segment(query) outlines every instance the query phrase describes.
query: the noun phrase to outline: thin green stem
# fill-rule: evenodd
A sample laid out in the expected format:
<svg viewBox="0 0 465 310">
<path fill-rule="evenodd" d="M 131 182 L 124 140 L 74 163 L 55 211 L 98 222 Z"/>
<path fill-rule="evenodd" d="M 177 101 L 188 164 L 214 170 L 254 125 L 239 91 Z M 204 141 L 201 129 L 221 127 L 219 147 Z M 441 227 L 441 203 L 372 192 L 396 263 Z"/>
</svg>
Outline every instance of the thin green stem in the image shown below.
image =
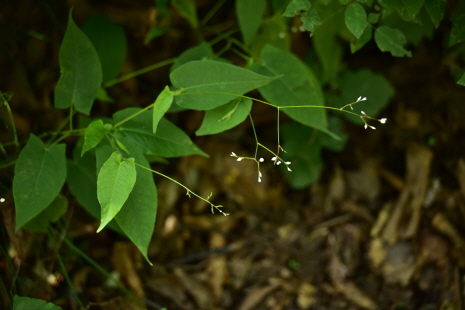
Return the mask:
<svg viewBox="0 0 465 310">
<path fill-rule="evenodd" d="M 108 82 L 103 85 L 103 88 L 107 88 L 119 83 L 133 78 L 140 75 L 167 65 L 171 64 L 175 62 L 177 58 L 171 58 L 166 60 L 165 60 L 152 65 L 146 67 L 127 74 L 115 79 Z"/>
<path fill-rule="evenodd" d="M 257 158 L 258 152 L 258 144 L 259 146 L 258 138 L 254 124 L 253 119 L 250 113 L 248 114 L 251 124 L 255 139 L 256 143 L 255 155 L 255 159 Z"/>
<path fill-rule="evenodd" d="M 201 25 L 205 25 L 210 19 L 218 10 L 226 1 L 227 0 L 219 0 L 221 1 L 217 1 L 213 7 L 211 9 L 204 17 L 201 21 L 200 23 Z"/>
<path fill-rule="evenodd" d="M 148 110 L 154 106 L 154 104 L 152 104 L 148 106 L 139 111 L 128 117 L 119 122 L 112 127 L 115 128 L 132 119 Z"/>
</svg>

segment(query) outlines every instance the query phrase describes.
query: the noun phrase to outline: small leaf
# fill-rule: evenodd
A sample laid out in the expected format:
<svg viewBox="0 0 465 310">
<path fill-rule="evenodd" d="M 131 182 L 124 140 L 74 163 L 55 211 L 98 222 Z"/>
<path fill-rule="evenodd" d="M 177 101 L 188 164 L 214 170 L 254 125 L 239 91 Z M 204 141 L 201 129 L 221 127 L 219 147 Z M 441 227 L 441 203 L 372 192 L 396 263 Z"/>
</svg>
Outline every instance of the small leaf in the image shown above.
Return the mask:
<svg viewBox="0 0 465 310">
<path fill-rule="evenodd" d="M 196 110 L 207 110 L 215 108 L 222 105 L 247 92 L 267 84 L 276 78 L 264 76 L 243 68 L 222 62 L 207 60 L 201 61 L 192 61 L 185 64 L 172 72 L 170 76 L 171 81 L 176 88 L 185 90 L 182 94 L 175 96 L 176 103 L 183 107 Z"/>
<path fill-rule="evenodd" d="M 70 11 L 68 25 L 60 50 L 59 59 L 61 71 L 61 75 L 55 90 L 55 107 L 60 108 L 68 108 L 72 103 L 76 108 L 76 110 L 88 115 L 92 107 L 94 101 L 99 91 L 102 81 L 102 71 L 100 61 L 93 45 L 83 32 L 75 25 Z"/>
<path fill-rule="evenodd" d="M 114 152 L 110 157 L 103 165 L 99 173 L 97 181 L 97 196 L 102 209 L 101 212 L 101 223 L 96 232 L 100 232 L 116 215 L 121 209 L 128 198 L 133 188 L 136 181 L 136 171 L 133 157 L 125 161 L 118 152 Z"/>
<path fill-rule="evenodd" d="M 117 137 L 115 137 L 115 141 L 118 147 L 125 152 L 125 153 L 130 154 L 129 150 L 126 147 Z"/>
<path fill-rule="evenodd" d="M 372 28 L 370 27 L 366 27 L 360 38 L 354 43 L 351 42 L 350 49 L 351 47 L 351 52 L 354 53 L 360 49 L 367 43 L 371 40 L 372 36 Z"/>
<path fill-rule="evenodd" d="M 164 90 L 160 93 L 156 100 L 154 104 L 153 111 L 153 131 L 154 135 L 156 133 L 158 124 L 160 120 L 170 107 L 173 101 L 174 96 L 174 92 L 170 91 L 169 87 L 167 85 Z"/>
<path fill-rule="evenodd" d="M 447 0 L 425 0 L 425 7 L 427 11 L 430 16 L 432 21 L 436 28 L 438 28 L 441 21 L 443 19 L 447 4 Z"/>
<path fill-rule="evenodd" d="M 199 25 L 196 9 L 196 4 L 191 0 L 172 0 L 171 2 L 173 5 L 183 17 L 187 19 L 193 28 L 198 28 L 198 23 Z"/>
<path fill-rule="evenodd" d="M 57 144 L 46 148 L 42 141 L 32 133 L 27 143 L 19 155 L 15 168 L 15 175 L 13 181 L 13 192 L 16 209 L 16 231 L 21 227 L 39 214 L 53 201 L 60 191 L 66 178 L 66 169 L 65 148 L 65 144 Z"/>
<path fill-rule="evenodd" d="M 403 46 L 406 42 L 406 38 L 402 32 L 396 29 L 389 28 L 388 26 L 382 26 L 377 28 L 375 32 L 375 40 L 377 44 L 379 49 L 384 52 L 385 51 L 389 51 L 393 56 L 398 57 L 402 57 L 405 55 L 409 57 L 412 56 L 411 52 L 403 48 Z"/>
<path fill-rule="evenodd" d="M 103 138 L 105 135 L 107 131 L 104 126 L 103 121 L 100 119 L 94 121 L 90 124 L 87 127 L 85 133 L 84 144 L 82 149 L 81 156 L 83 156 L 85 152 L 97 146 Z"/>
<path fill-rule="evenodd" d="M 465 73 L 464 73 L 457 83 L 458 84 L 464 86 L 465 86 Z"/>
<path fill-rule="evenodd" d="M 116 137 L 121 140 L 125 138 L 129 138 L 141 148 L 144 154 L 152 154 L 167 157 L 176 157 L 196 154 L 209 157 L 208 155 L 197 147 L 192 141 L 186 133 L 165 118 L 161 119 L 158 125 L 156 134 L 153 133 L 152 126 L 152 113 L 149 111 L 145 111 L 121 125 L 115 133 Z M 124 119 L 140 111 L 142 109 L 134 108 L 128 108 L 117 112 L 113 115 L 115 122 L 119 122 Z"/>
<path fill-rule="evenodd" d="M 127 50 L 127 41 L 124 28 L 110 20 L 106 15 L 94 15 L 87 19 L 81 30 L 87 35 L 87 36 L 95 48 L 100 60 L 103 74 L 102 82 L 105 83 L 115 78 L 120 72 L 126 58 Z"/>
<path fill-rule="evenodd" d="M 457 14 L 453 19 L 452 29 L 451 29 L 449 41 L 449 47 L 462 42 L 465 40 L 465 12 L 462 10 L 457 13 Z"/>
<path fill-rule="evenodd" d="M 49 303 L 43 300 L 28 297 L 24 297 L 15 295 L 13 303 L 13 310 L 62 310 L 62 308 L 53 304 L 54 303 Z"/>
<path fill-rule="evenodd" d="M 196 131 L 196 135 L 200 136 L 205 135 L 214 134 L 222 132 L 232 128 L 244 121 L 250 112 L 252 105 L 252 100 L 245 98 L 237 98 L 229 103 L 206 112 L 204 119 L 200 128 Z"/>
<path fill-rule="evenodd" d="M 422 7 L 424 3 L 425 0 L 402 0 L 403 3 L 406 10 L 408 14 L 412 19 L 416 19 L 418 13 Z"/>
<path fill-rule="evenodd" d="M 236 0 L 236 12 L 239 24 L 239 27 L 243 38 L 244 44 L 248 46 L 252 40 L 255 36 L 260 26 L 266 7 L 266 0 Z"/>
<path fill-rule="evenodd" d="M 346 7 L 345 14 L 345 22 L 347 27 L 356 38 L 359 39 L 364 31 L 364 30 L 368 24 L 367 19 L 367 15 L 364 8 L 360 4 L 356 3 L 353 3 Z"/>
<path fill-rule="evenodd" d="M 288 5 L 286 8 L 285 13 L 284 11 L 283 16 L 288 17 L 293 17 L 296 15 L 311 9 L 311 3 L 307 0 L 292 0 Z"/>
</svg>

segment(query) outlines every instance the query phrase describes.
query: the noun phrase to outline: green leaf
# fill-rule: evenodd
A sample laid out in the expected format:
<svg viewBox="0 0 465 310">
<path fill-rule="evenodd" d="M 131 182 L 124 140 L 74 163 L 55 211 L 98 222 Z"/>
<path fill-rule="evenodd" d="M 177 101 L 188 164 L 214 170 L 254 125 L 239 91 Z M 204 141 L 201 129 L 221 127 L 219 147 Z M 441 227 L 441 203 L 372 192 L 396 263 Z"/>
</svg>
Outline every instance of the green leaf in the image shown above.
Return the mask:
<svg viewBox="0 0 465 310">
<path fill-rule="evenodd" d="M 97 184 L 97 196 L 102 209 L 101 212 L 101 223 L 97 231 L 100 232 L 115 216 L 119 212 L 126 201 L 133 188 L 136 181 L 136 171 L 133 157 L 126 160 L 122 158 L 118 152 L 114 152 L 103 165 L 98 175 Z"/>
<path fill-rule="evenodd" d="M 381 51 L 389 51 L 393 56 L 398 57 L 402 57 L 405 55 L 409 57 L 412 56 L 411 52 L 403 48 L 403 46 L 406 42 L 404 34 L 400 31 L 396 29 L 389 28 L 388 26 L 381 26 L 375 30 L 375 42 L 377 43 L 378 47 Z"/>
<path fill-rule="evenodd" d="M 227 104 L 207 111 L 201 126 L 196 132 L 197 136 L 214 134 L 222 132 L 232 128 L 244 121 L 247 117 L 250 112 L 252 105 L 252 100 L 245 98 L 237 98 Z"/>
<path fill-rule="evenodd" d="M 157 130 L 157 127 L 159 122 L 163 116 L 168 110 L 170 107 L 173 101 L 174 96 L 174 92 L 170 91 L 169 87 L 167 85 L 164 90 L 160 93 L 156 100 L 154 104 L 153 111 L 153 133 L 155 134 Z"/>
<path fill-rule="evenodd" d="M 465 13 L 462 9 L 453 19 L 453 22 L 449 40 L 449 47 L 459 43 L 463 42 L 465 38 Z"/>
<path fill-rule="evenodd" d="M 24 225 L 24 228 L 34 232 L 46 233 L 50 224 L 51 223 L 55 222 L 66 213 L 68 206 L 68 201 L 66 197 L 59 194 L 53 201 L 53 202 L 34 218 Z"/>
<path fill-rule="evenodd" d="M 311 70 L 296 57 L 292 54 L 278 49 L 272 46 L 268 45 L 262 50 L 261 61 L 254 65 L 253 70 L 259 73 L 280 78 L 267 85 L 259 88 L 261 95 L 269 102 L 279 107 L 296 106 L 324 106 L 324 101 L 321 86 Z M 315 107 L 285 108 L 281 110 L 295 120 L 305 125 L 316 128 L 325 132 L 331 134 L 327 129 L 326 114 L 323 108 Z"/>
<path fill-rule="evenodd" d="M 53 201 L 60 191 L 66 178 L 65 144 L 56 144 L 46 148 L 42 141 L 32 133 L 30 138 L 18 157 L 15 169 L 15 175 L 13 181 L 13 192 L 16 209 L 16 231 L 21 227 L 39 214 Z"/>
<path fill-rule="evenodd" d="M 300 19 L 303 24 L 304 29 L 312 33 L 314 32 L 316 26 L 320 25 L 320 17 L 318 13 L 315 9 L 312 8 L 303 14 L 301 15 Z"/>
<path fill-rule="evenodd" d="M 292 172 L 288 172 L 284 165 L 280 165 L 280 168 L 288 180 L 291 187 L 295 189 L 303 189 L 317 181 L 323 167 L 323 161 L 321 157 L 321 147 L 319 141 L 311 138 L 315 135 L 314 130 L 310 128 L 294 122 L 290 122 L 282 126 L 282 132 L 283 148 L 287 151 L 283 156 L 286 161 L 290 160 Z"/>
<path fill-rule="evenodd" d="M 115 217 L 116 221 L 127 236 L 137 247 L 150 264 L 147 251 L 152 237 L 155 225 L 158 204 L 157 189 L 151 172 L 136 165 L 137 177 L 136 182 L 132 191 L 127 200 L 119 212 Z M 123 140 L 138 164 L 150 169 L 150 165 L 138 147 L 132 143 L 130 139 Z"/>
<path fill-rule="evenodd" d="M 256 0 L 252 1 L 248 0 L 236 0 L 236 12 L 239 24 L 239 26 L 243 39 L 245 45 L 250 45 L 258 30 L 262 21 L 262 19 L 266 9 L 266 0 Z"/>
<path fill-rule="evenodd" d="M 427 11 L 430 16 L 433 23 L 436 28 L 438 28 L 441 21 L 444 16 L 445 10 L 446 10 L 447 0 L 425 0 L 425 7 Z"/>
<path fill-rule="evenodd" d="M 198 28 L 199 23 L 198 20 L 196 9 L 196 4 L 192 1 L 194 0 L 172 0 L 171 2 L 173 5 L 182 16 L 187 19 L 193 28 Z"/>
<path fill-rule="evenodd" d="M 288 32 L 288 19 L 284 17 L 280 16 L 275 16 L 275 17 L 264 20 L 261 27 L 259 32 L 252 42 L 250 47 L 252 58 L 258 58 L 264 46 L 268 44 L 272 45 L 283 50 L 289 50 L 290 48 L 291 37 Z"/>
<path fill-rule="evenodd" d="M 458 84 L 464 86 L 465 86 L 465 73 L 464 73 L 457 83 Z"/>
<path fill-rule="evenodd" d="M 156 134 L 153 133 L 152 114 L 150 111 L 146 111 L 122 124 L 115 133 L 116 137 L 122 140 L 126 137 L 129 138 L 139 146 L 145 154 L 152 154 L 164 157 L 177 157 L 197 154 L 198 155 L 208 156 L 193 143 L 187 134 L 163 117 L 158 124 Z M 117 112 L 113 115 L 115 122 L 119 122 L 142 110 L 137 108 L 129 108 Z"/>
<path fill-rule="evenodd" d="M 183 89 L 184 93 L 175 96 L 176 103 L 183 107 L 196 110 L 209 110 L 225 104 L 238 96 L 269 83 L 275 78 L 261 75 L 240 67 L 221 62 L 208 60 L 202 61 L 192 61 L 183 65 L 171 73 L 170 78 L 174 86 L 179 89 Z"/>
<path fill-rule="evenodd" d="M 370 27 L 366 27 L 362 35 L 361 36 L 355 43 L 351 42 L 350 46 L 352 54 L 353 53 L 354 53 L 360 49 L 367 43 L 371 40 L 372 36 L 372 28 Z"/>
<path fill-rule="evenodd" d="M 284 11 L 283 16 L 288 17 L 293 17 L 298 14 L 302 14 L 302 11 L 306 11 L 311 9 L 311 3 L 307 0 L 292 0 L 288 5 L 286 8 L 285 13 Z"/>
<path fill-rule="evenodd" d="M 353 3 L 346 7 L 345 14 L 345 22 L 347 27 L 354 36 L 358 39 L 360 38 L 365 29 L 368 24 L 367 15 L 364 8 L 360 4 L 356 3 Z"/>
<path fill-rule="evenodd" d="M 100 60 L 103 73 L 102 83 L 105 83 L 115 78 L 120 72 L 125 60 L 127 52 L 127 41 L 124 29 L 123 27 L 113 22 L 105 15 L 96 15 L 89 17 L 81 29 L 87 36 L 95 48 Z"/>
<path fill-rule="evenodd" d="M 210 45 L 206 42 L 202 42 L 202 43 L 187 50 L 180 54 L 171 68 L 171 72 L 173 71 L 182 65 L 188 62 L 196 60 L 212 60 L 215 56 L 213 51 Z"/>
<path fill-rule="evenodd" d="M 353 105 L 353 112 L 360 114 L 362 110 L 368 115 L 372 117 L 377 117 L 390 100 L 394 93 L 394 90 L 387 80 L 381 75 L 366 69 L 354 72 L 349 71 L 342 75 L 339 82 L 341 91 L 341 95 L 334 105 L 335 107 L 339 108 L 349 103 L 356 101 L 359 96 L 366 97 L 366 101 L 359 102 Z M 344 116 L 352 122 L 356 124 L 362 125 L 364 124 L 360 117 L 355 116 L 348 113 L 343 113 Z M 376 127 L 380 125 L 368 120 L 368 122 Z M 346 109 L 352 111 L 348 106 Z"/>
<path fill-rule="evenodd" d="M 100 61 L 93 45 L 83 32 L 77 27 L 73 20 L 70 11 L 68 25 L 60 50 L 59 59 L 61 71 L 61 75 L 55 90 L 55 107 L 60 108 L 68 108 L 72 104 L 75 106 L 76 110 L 85 114 L 89 114 L 102 82 L 102 71 Z"/>
<path fill-rule="evenodd" d="M 43 300 L 32 298 L 19 296 L 15 295 L 13 303 L 13 310 L 61 310 L 62 308 L 51 303 L 49 303 Z"/>
<path fill-rule="evenodd" d="M 403 3 L 406 10 L 408 14 L 412 19 L 416 19 L 418 13 L 422 7 L 424 3 L 425 0 L 402 0 Z"/>
<path fill-rule="evenodd" d="M 85 133 L 84 144 L 82 149 L 81 156 L 83 156 L 85 152 L 97 146 L 106 134 L 107 130 L 105 129 L 103 121 L 100 119 L 94 121 L 87 126 Z"/>
<path fill-rule="evenodd" d="M 403 7 L 402 0 L 377 0 L 378 3 L 382 6 L 388 9 L 392 9 L 397 10 L 401 9 Z"/>
</svg>

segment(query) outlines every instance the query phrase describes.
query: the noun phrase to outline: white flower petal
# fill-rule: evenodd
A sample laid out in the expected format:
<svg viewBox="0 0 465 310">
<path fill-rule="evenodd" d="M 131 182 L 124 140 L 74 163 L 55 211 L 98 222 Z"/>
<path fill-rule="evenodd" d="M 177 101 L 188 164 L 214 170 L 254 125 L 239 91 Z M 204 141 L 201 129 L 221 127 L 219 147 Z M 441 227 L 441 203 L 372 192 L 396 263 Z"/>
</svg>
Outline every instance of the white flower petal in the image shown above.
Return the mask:
<svg viewBox="0 0 465 310">
<path fill-rule="evenodd" d="M 270 160 L 275 161 L 276 159 L 276 157 L 272 157 L 272 159 Z"/>
<path fill-rule="evenodd" d="M 362 111 L 360 112 L 364 115 L 366 115 L 364 111 Z"/>
<path fill-rule="evenodd" d="M 385 124 L 387 120 L 386 118 L 383 118 L 379 120 L 381 122 L 379 123 Z"/>
<path fill-rule="evenodd" d="M 237 155 L 233 152 L 231 152 L 230 156 L 235 156 Z"/>
<path fill-rule="evenodd" d="M 264 162 L 264 158 L 260 158 L 259 161 L 260 162 Z"/>
<path fill-rule="evenodd" d="M 364 128 L 367 129 L 367 126 L 369 125 L 365 124 Z"/>
<path fill-rule="evenodd" d="M 286 165 L 290 165 L 292 163 L 290 162 L 286 162 L 285 161 Z"/>
<path fill-rule="evenodd" d="M 359 100 L 363 97 L 359 96 L 357 99 L 357 101 L 361 101 Z"/>
<path fill-rule="evenodd" d="M 237 157 L 237 161 L 242 161 L 243 159 L 243 157 L 239 157 L 238 159 Z"/>
</svg>

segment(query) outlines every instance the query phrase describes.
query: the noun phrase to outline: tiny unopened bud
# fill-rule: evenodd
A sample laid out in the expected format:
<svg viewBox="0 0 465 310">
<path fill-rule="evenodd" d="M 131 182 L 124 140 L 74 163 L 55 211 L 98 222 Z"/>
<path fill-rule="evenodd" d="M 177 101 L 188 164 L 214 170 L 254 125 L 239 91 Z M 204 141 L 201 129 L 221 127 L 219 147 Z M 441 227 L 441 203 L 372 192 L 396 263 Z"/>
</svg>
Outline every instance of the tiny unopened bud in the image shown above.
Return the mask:
<svg viewBox="0 0 465 310">
<path fill-rule="evenodd" d="M 260 158 L 259 161 L 260 162 L 264 162 L 264 158 Z"/>
<path fill-rule="evenodd" d="M 365 115 L 367 114 L 363 111 L 360 112 L 364 115 Z"/>
<path fill-rule="evenodd" d="M 367 129 L 368 125 L 366 124 L 365 123 L 364 128 Z"/>
<path fill-rule="evenodd" d="M 231 152 L 230 156 L 235 156 L 237 155 L 233 152 Z"/>
<path fill-rule="evenodd" d="M 387 120 L 386 118 L 383 118 L 379 120 L 381 122 L 379 123 L 385 124 Z"/>
<path fill-rule="evenodd" d="M 237 157 L 237 161 L 242 161 L 243 159 L 243 157 L 239 157 L 238 159 Z"/>
</svg>

